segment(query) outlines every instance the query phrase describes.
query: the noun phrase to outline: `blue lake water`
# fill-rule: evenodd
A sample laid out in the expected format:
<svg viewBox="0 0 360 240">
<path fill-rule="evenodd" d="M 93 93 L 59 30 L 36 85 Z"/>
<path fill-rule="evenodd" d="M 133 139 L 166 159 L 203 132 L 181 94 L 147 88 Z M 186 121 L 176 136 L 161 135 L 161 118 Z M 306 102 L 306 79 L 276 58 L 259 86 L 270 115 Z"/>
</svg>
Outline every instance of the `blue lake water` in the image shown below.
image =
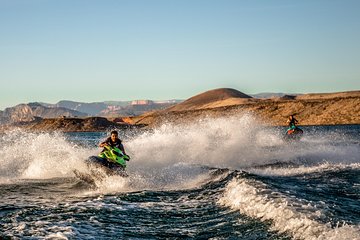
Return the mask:
<svg viewBox="0 0 360 240">
<path fill-rule="evenodd" d="M 360 125 L 338 126 L 304 126 L 304 135 L 299 142 L 287 143 L 282 138 L 285 128 L 262 126 L 254 123 L 252 118 L 246 116 L 241 118 L 209 119 L 184 126 L 164 125 L 155 130 L 138 132 L 125 131 L 120 134 L 127 152 L 131 157 L 127 170 L 129 177 L 109 176 L 96 182 L 95 187 L 75 177 L 73 170 L 87 171 L 86 158 L 99 153 L 98 143 L 106 137 L 107 133 L 26 133 L 19 130 L 0 135 L 0 238 L 31 239 L 360 239 Z"/>
</svg>

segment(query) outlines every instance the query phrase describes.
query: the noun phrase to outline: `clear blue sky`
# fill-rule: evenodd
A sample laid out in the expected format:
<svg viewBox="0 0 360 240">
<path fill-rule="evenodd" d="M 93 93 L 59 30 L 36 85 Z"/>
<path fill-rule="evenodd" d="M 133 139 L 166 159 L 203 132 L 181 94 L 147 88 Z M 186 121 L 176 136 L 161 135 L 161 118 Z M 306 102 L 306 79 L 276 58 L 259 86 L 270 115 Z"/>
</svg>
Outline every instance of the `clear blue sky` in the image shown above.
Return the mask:
<svg viewBox="0 0 360 240">
<path fill-rule="evenodd" d="M 25 102 L 38 101 L 53 103 L 64 99 L 89 102 L 106 100 L 161 99 L 184 99 L 207 90 L 222 87 L 232 87 L 249 94 L 263 92 L 330 92 L 360 89 L 360 1 L 340 0 L 269 1 L 241 0 L 96 0 L 0 0 L 0 109 Z"/>
</svg>

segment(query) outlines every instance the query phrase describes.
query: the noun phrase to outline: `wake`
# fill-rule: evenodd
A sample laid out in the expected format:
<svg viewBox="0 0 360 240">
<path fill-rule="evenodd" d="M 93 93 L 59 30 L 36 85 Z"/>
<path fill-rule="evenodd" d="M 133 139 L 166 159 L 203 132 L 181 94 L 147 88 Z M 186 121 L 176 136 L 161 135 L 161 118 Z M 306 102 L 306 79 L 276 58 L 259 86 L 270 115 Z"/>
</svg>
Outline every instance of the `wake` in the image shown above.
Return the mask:
<svg viewBox="0 0 360 240">
<path fill-rule="evenodd" d="M 224 118 L 213 118 L 203 119 L 193 123 L 180 126 L 179 125 L 165 124 L 158 128 L 148 132 L 138 133 L 129 138 L 124 138 L 124 144 L 127 152 L 131 157 L 127 170 L 136 189 L 182 188 L 192 186 L 208 177 L 208 171 L 202 167 L 244 170 L 260 174 L 294 174 L 298 171 L 312 171 L 328 165 L 335 165 L 356 166 L 359 162 L 360 150 L 359 145 L 336 133 L 312 135 L 305 131 L 304 139 L 297 144 L 286 144 L 282 139 L 283 129 L 267 127 L 259 123 L 249 113 L 237 116 Z M 70 177 L 74 177 L 73 170 L 86 171 L 87 167 L 85 161 L 88 157 L 99 153 L 100 149 L 91 144 L 80 144 L 69 140 L 66 134 L 60 133 L 34 133 L 15 130 L 3 134 L 0 139 L 0 183 L 20 179 L 42 179 Z"/>
</svg>

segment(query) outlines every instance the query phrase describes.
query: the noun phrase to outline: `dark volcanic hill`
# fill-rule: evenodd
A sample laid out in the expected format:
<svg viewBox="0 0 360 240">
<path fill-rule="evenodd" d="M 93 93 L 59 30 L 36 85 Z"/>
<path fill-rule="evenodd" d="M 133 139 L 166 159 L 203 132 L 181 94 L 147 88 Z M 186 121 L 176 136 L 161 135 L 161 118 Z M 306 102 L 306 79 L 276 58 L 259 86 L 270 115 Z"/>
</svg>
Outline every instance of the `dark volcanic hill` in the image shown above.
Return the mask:
<svg viewBox="0 0 360 240">
<path fill-rule="evenodd" d="M 218 89 L 210 90 L 192 97 L 181 103 L 167 109 L 165 110 L 168 111 L 179 111 L 192 110 L 199 109 L 212 108 L 216 106 L 216 103 L 223 102 L 230 99 L 235 101 L 240 99 L 242 100 L 247 99 L 251 99 L 252 97 L 237 90 L 229 88 L 220 88 Z"/>
</svg>

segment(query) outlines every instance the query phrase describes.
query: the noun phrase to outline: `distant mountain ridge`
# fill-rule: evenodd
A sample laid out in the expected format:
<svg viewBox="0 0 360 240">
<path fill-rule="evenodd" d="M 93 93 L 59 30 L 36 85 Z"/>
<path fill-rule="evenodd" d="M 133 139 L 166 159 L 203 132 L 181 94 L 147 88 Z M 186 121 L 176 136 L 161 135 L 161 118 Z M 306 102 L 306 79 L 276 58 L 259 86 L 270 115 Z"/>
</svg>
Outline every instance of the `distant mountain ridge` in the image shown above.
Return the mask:
<svg viewBox="0 0 360 240">
<path fill-rule="evenodd" d="M 23 122 L 31 122 L 43 118 L 74 117 L 103 116 L 103 117 L 124 116 L 133 116 L 142 114 L 149 111 L 164 109 L 177 103 L 181 102 L 181 100 L 174 100 L 156 101 L 146 100 L 124 101 L 110 101 L 87 103 L 64 100 L 54 104 L 36 102 L 25 104 L 20 104 L 13 107 L 6 108 L 4 111 L 0 111 L 0 124 L 11 124 Z"/>
<path fill-rule="evenodd" d="M 65 108 L 85 113 L 91 116 L 97 116 L 102 110 L 107 108 L 108 105 L 103 102 L 85 103 L 66 100 L 62 100 L 55 104 L 51 104 L 41 103 L 48 107 L 55 108 Z"/>
<path fill-rule="evenodd" d="M 128 111 L 124 114 L 106 118 L 109 122 L 101 118 L 95 117 L 84 119 L 87 114 L 60 106 L 65 106 L 80 109 L 84 103 L 69 101 L 61 101 L 57 104 L 36 103 L 22 104 L 0 111 L 0 123 L 16 123 L 16 126 L 37 130 L 85 131 L 93 131 L 116 127 L 139 127 L 143 126 L 154 127 L 164 122 L 171 122 L 181 124 L 203 118 L 236 115 L 242 113 L 251 113 L 257 115 L 260 119 L 271 124 L 282 125 L 289 115 L 295 114 L 302 124 L 307 125 L 352 124 L 360 124 L 360 91 L 349 91 L 345 92 L 278 95 L 267 98 L 254 98 L 235 89 L 223 88 L 201 93 L 182 102 L 178 100 L 171 100 L 163 102 L 157 102 L 145 100 L 128 101 L 125 105 L 121 102 L 101 102 L 106 106 L 105 110 L 97 109 L 102 114 L 111 114 Z M 13 125 L 1 125 L 0 129 L 10 129 Z M 161 106 L 161 110 L 154 110 L 155 105 Z M 171 105 L 162 110 L 166 104 Z M 96 106 L 101 106 L 101 104 L 95 102 Z M 132 117 L 133 113 L 139 113 Z M 176 101 L 180 102 L 174 106 Z"/>
<path fill-rule="evenodd" d="M 20 104 L 16 106 L 7 108 L 3 111 L 0 110 L 0 124 L 11 122 L 22 121 L 32 121 L 37 117 L 43 118 L 64 116 L 71 117 L 77 116 L 81 117 L 90 116 L 101 116 L 105 117 L 124 116 L 137 116 L 149 111 L 166 109 L 184 101 L 183 100 L 173 99 L 171 100 L 158 101 L 146 100 L 122 101 L 113 101 L 93 102 L 87 103 L 68 100 L 62 100 L 55 104 L 41 102 L 37 102 L 25 104 Z M 282 97 L 286 95 L 286 93 L 261 93 L 257 94 L 246 95 L 249 97 L 258 98 L 267 98 Z M 245 102 L 235 94 L 233 97 L 229 92 L 228 98 L 230 97 L 225 104 L 235 104 Z M 25 108 L 24 105 L 29 105 L 30 108 L 34 109 L 37 104 L 51 109 L 43 110 L 37 109 L 34 114 L 27 114 L 33 111 Z M 217 96 L 214 95 L 214 102 L 207 107 L 214 107 L 217 102 L 221 102 L 221 93 Z M 296 96 L 301 94 L 290 94 Z M 58 107 L 58 111 L 53 109 Z M 218 105 L 224 104 L 224 101 Z"/>
<path fill-rule="evenodd" d="M 71 117 L 83 117 L 88 116 L 87 114 L 77 111 L 61 107 L 57 108 L 52 108 L 44 106 L 39 103 L 30 103 L 26 104 L 20 104 L 10 108 L 6 108 L 4 111 L 0 111 L 0 124 L 9 124 L 23 122 L 31 122 L 36 120 L 40 118 L 55 118 L 60 116 Z"/>
<path fill-rule="evenodd" d="M 62 100 L 55 104 L 47 104 L 41 103 L 49 107 L 61 107 L 85 113 L 91 116 L 117 116 L 121 115 L 126 116 L 133 116 L 137 115 L 142 114 L 148 111 L 158 110 L 166 108 L 176 104 L 183 100 L 169 100 L 159 101 L 145 100 L 123 101 L 114 101 L 94 102 L 90 103 L 70 101 L 66 100 Z"/>
<path fill-rule="evenodd" d="M 249 95 L 255 98 L 266 99 L 273 98 L 282 97 L 286 95 L 296 96 L 301 95 L 303 94 L 295 93 L 279 93 L 265 92 L 261 92 L 263 93 L 251 94 Z"/>
</svg>

